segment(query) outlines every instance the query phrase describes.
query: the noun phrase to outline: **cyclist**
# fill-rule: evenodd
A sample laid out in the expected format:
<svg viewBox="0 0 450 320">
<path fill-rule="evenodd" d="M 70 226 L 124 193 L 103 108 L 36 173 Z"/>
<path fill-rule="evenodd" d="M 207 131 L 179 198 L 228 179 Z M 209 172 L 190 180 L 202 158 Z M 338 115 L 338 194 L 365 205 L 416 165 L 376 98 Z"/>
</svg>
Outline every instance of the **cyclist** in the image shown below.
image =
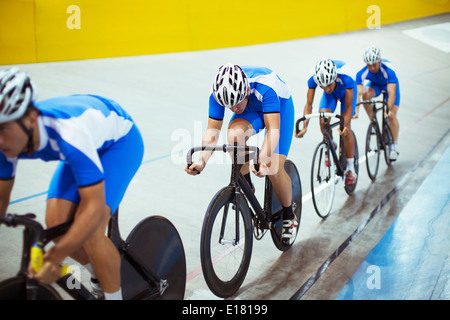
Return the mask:
<svg viewBox="0 0 450 320">
<path fill-rule="evenodd" d="M 397 160 L 399 153 L 397 150 L 397 141 L 399 129 L 399 122 L 397 116 L 400 100 L 400 95 L 399 82 L 395 71 L 391 62 L 381 58 L 381 51 L 378 47 L 371 45 L 364 51 L 363 58 L 366 65 L 356 74 L 356 80 L 358 91 L 358 103 L 361 99 L 368 100 L 380 95 L 382 91 L 387 91 L 387 102 L 389 110 L 388 117 L 392 133 L 394 143 L 391 145 L 390 158 L 393 161 Z M 364 105 L 366 111 L 370 119 L 372 119 L 372 108 L 368 105 Z M 356 117 L 358 114 L 359 105 L 356 111 Z M 368 80 L 365 85 L 365 80 Z"/>
<path fill-rule="evenodd" d="M 355 184 L 357 176 L 354 167 L 354 137 L 351 128 L 351 121 L 356 105 L 356 85 L 351 75 L 351 71 L 348 65 L 344 62 L 339 60 L 322 59 L 318 61 L 313 70 L 313 74 L 308 81 L 307 101 L 304 110 L 304 115 L 312 113 L 312 106 L 316 89 L 319 85 L 324 92 L 319 105 L 319 112 L 330 112 L 334 114 L 338 99 L 341 103 L 341 113 L 344 118 L 344 128 L 342 132 L 339 130 L 340 135 L 343 135 L 344 139 L 345 150 L 347 157 L 347 166 L 345 174 L 345 185 Z M 303 137 L 306 133 L 309 120 L 306 120 L 301 131 L 296 134 L 297 139 Z M 320 120 L 321 129 L 323 132 L 323 119 Z"/>
<path fill-rule="evenodd" d="M 299 226 L 292 209 L 292 189 L 290 177 L 284 169 L 284 164 L 289 151 L 292 140 L 294 123 L 294 108 L 292 98 L 286 84 L 271 69 L 260 67 L 242 67 L 228 63 L 220 67 L 213 82 L 212 93 L 209 98 L 209 113 L 208 126 L 203 138 L 202 145 L 216 145 L 222 127 L 225 109 L 231 110 L 233 114 L 228 126 L 228 143 L 233 144 L 236 140 L 239 145 L 245 145 L 248 138 L 266 128 L 266 134 L 262 146 L 259 159 L 260 168 L 258 173 L 252 165 L 252 172 L 259 177 L 268 175 L 273 185 L 275 191 L 283 207 L 283 226 L 282 241 L 286 243 L 293 239 Z M 195 175 L 202 171 L 211 155 L 210 151 L 203 151 L 199 160 L 185 169 L 188 174 Z M 248 165 L 242 167 L 242 173 L 252 187 Z"/>
<path fill-rule="evenodd" d="M 68 255 L 85 266 L 100 283 L 103 288 L 105 299 L 121 299 L 120 276 L 120 257 L 116 248 L 105 234 L 109 219 L 117 209 L 131 180 L 141 163 L 143 152 L 143 142 L 139 131 L 132 119 L 116 102 L 99 96 L 87 95 L 76 95 L 53 98 L 36 102 L 34 90 L 28 75 L 15 68 L 0 71 L 0 214 L 5 214 L 10 200 L 11 191 L 13 187 L 18 159 L 34 159 L 39 158 L 45 161 L 55 160 L 59 162 L 49 186 L 45 218 L 47 226 L 51 227 L 74 218 L 74 221 L 67 233 L 60 237 L 52 248 L 45 253 L 41 270 L 37 274 L 29 267 L 29 276 L 47 284 L 52 283 L 60 277 L 60 264 Z"/>
</svg>

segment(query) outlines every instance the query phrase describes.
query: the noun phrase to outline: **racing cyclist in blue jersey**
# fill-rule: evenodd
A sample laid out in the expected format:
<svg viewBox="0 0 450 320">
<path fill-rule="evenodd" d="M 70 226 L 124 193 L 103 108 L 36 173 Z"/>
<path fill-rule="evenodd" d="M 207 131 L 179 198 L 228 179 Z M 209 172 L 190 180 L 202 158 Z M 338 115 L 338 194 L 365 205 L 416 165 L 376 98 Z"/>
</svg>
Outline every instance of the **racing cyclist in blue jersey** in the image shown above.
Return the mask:
<svg viewBox="0 0 450 320">
<path fill-rule="evenodd" d="M 365 51 L 363 55 L 363 59 L 366 65 L 356 74 L 356 80 L 358 91 L 358 103 L 361 99 L 368 100 L 380 95 L 382 91 L 387 92 L 387 102 L 389 110 L 388 117 L 393 138 L 393 143 L 390 147 L 389 157 L 393 161 L 397 160 L 399 153 L 397 149 L 397 142 L 399 130 L 399 122 L 397 117 L 400 101 L 400 95 L 399 82 L 395 71 L 391 62 L 381 58 L 381 50 L 375 46 L 369 46 Z M 370 119 L 372 119 L 372 106 L 364 104 L 364 107 Z M 356 117 L 358 114 L 359 105 L 355 113 Z"/>
<path fill-rule="evenodd" d="M 317 63 L 313 70 L 313 75 L 309 78 L 308 82 L 307 101 L 304 110 L 304 115 L 312 113 L 312 108 L 316 87 L 320 86 L 324 92 L 319 105 L 319 112 L 335 112 L 337 101 L 341 101 L 341 113 L 344 118 L 344 127 L 343 131 L 338 130 L 344 138 L 345 151 L 347 156 L 347 166 L 345 174 L 345 185 L 355 184 L 357 179 L 356 173 L 354 167 L 354 143 L 355 139 L 351 130 L 351 121 L 356 105 L 356 85 L 351 75 L 350 69 L 345 62 L 337 60 L 321 59 Z M 297 139 L 303 137 L 306 133 L 309 120 L 305 120 L 302 130 L 296 134 Z M 323 119 L 320 119 L 321 130 L 323 131 Z"/>
<path fill-rule="evenodd" d="M 139 131 L 132 119 L 116 102 L 99 96 L 77 95 L 53 98 L 36 102 L 33 87 L 27 74 L 15 68 L 0 71 L 0 214 L 4 216 L 8 207 L 16 173 L 16 167 L 19 159 L 41 159 L 45 161 L 59 161 L 49 187 L 45 217 L 47 228 L 74 219 L 73 223 L 67 233 L 60 237 L 52 248 L 44 254 L 42 267 L 37 274 L 29 266 L 28 275 L 45 284 L 54 283 L 60 276 L 60 264 L 68 255 L 85 266 L 92 273 L 93 285 L 98 298 L 104 291 L 104 299 L 121 299 L 120 274 L 120 257 L 116 248 L 105 233 L 111 215 L 116 212 L 130 181 L 140 166 L 143 154 L 143 142 Z M 99 280 L 100 285 L 95 285 L 95 278 Z M 99 292 L 102 286 L 103 292 Z"/>
<path fill-rule="evenodd" d="M 291 95 L 285 83 L 271 69 L 259 67 L 241 67 L 229 63 L 220 67 L 214 80 L 212 93 L 209 98 L 209 113 L 208 126 L 202 141 L 202 145 L 216 145 L 222 127 L 225 109 L 229 109 L 233 114 L 228 126 L 227 136 L 230 145 L 237 141 L 239 145 L 245 145 L 248 139 L 265 128 L 266 134 L 261 149 L 259 160 L 260 168 L 258 173 L 252 165 L 252 172 L 259 177 L 268 175 L 276 193 L 283 207 L 283 224 L 282 241 L 289 244 L 291 239 L 295 239 L 298 223 L 292 209 L 292 189 L 290 177 L 284 169 L 284 164 L 289 151 L 292 140 L 294 123 L 294 108 Z M 204 151 L 197 162 L 186 168 L 188 174 L 195 175 L 202 171 L 211 155 L 210 151 Z M 252 187 L 249 164 L 242 167 L 242 173 Z"/>
</svg>

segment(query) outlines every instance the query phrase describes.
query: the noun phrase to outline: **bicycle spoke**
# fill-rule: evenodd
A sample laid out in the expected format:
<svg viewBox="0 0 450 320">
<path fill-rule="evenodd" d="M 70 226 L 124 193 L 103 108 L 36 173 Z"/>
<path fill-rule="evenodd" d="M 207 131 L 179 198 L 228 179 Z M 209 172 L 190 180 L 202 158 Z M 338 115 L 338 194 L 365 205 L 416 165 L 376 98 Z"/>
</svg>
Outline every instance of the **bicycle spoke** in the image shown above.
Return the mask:
<svg viewBox="0 0 450 320">
<path fill-rule="evenodd" d="M 214 223 L 213 229 L 211 234 L 211 238 L 214 239 L 220 238 L 219 242 L 211 243 L 211 257 L 216 275 L 223 281 L 228 281 L 232 279 L 238 271 L 243 257 L 244 251 L 245 238 L 237 239 L 236 236 L 236 210 L 229 210 L 229 203 L 227 203 L 218 214 L 216 220 L 222 221 L 222 224 Z M 239 235 L 245 235 L 243 220 L 239 214 Z"/>
</svg>

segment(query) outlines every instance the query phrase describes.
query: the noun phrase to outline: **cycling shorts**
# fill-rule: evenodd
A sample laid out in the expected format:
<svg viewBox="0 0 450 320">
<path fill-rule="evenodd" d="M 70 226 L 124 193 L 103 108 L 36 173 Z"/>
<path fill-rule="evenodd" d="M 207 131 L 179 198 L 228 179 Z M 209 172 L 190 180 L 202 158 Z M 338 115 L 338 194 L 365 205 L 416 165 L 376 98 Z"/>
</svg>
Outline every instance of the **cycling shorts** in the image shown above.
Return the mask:
<svg viewBox="0 0 450 320">
<path fill-rule="evenodd" d="M 341 114 L 343 114 L 344 113 L 346 109 L 345 96 L 340 97 L 338 98 L 336 97 L 332 94 L 327 94 L 324 90 L 320 103 L 319 108 L 319 112 L 321 112 L 321 109 L 325 108 L 330 109 L 332 113 L 334 113 L 336 109 L 338 99 L 341 103 Z M 356 90 L 354 90 L 354 92 L 352 104 L 352 115 L 356 114 L 355 113 L 356 104 L 357 98 Z"/>
<path fill-rule="evenodd" d="M 387 91 L 387 85 L 379 85 L 375 84 L 370 81 L 369 80 L 366 86 L 373 88 L 375 92 L 375 97 L 379 96 L 382 92 L 383 91 L 387 92 L 386 93 L 386 100 L 389 97 Z M 397 83 L 396 86 L 396 98 L 394 104 L 394 105 L 399 107 L 400 103 L 400 96 L 399 83 Z"/>
<path fill-rule="evenodd" d="M 293 136 L 294 124 L 294 107 L 292 97 L 288 99 L 281 103 L 280 110 L 280 136 L 279 141 L 274 151 L 275 153 L 282 154 L 286 156 L 288 155 L 292 140 Z M 252 125 L 253 129 L 253 135 L 258 133 L 265 128 L 264 119 L 264 113 L 262 112 L 250 111 L 246 108 L 243 113 L 239 114 L 234 114 L 229 122 L 237 118 L 241 118 L 247 120 Z"/>
<path fill-rule="evenodd" d="M 107 149 L 100 152 L 99 155 L 104 172 L 105 196 L 106 203 L 111 209 L 111 214 L 114 214 L 118 208 L 120 203 L 131 180 L 140 166 L 142 161 L 144 148 L 142 138 L 138 128 L 134 125 L 127 135 L 118 140 Z M 70 166 L 61 160 L 56 169 L 51 181 L 48 193 L 48 199 L 53 198 L 57 198 L 64 199 L 79 204 L 80 198 L 78 191 L 78 186 L 76 183 Z"/>
</svg>

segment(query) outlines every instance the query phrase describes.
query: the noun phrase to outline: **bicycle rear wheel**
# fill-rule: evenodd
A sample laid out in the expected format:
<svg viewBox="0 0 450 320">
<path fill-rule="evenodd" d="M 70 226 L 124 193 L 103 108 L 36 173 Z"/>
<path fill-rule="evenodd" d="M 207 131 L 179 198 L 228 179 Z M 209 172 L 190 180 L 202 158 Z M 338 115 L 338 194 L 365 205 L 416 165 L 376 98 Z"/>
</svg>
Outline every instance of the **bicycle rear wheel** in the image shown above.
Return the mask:
<svg viewBox="0 0 450 320">
<path fill-rule="evenodd" d="M 290 160 L 286 160 L 284 165 L 285 169 L 291 180 L 292 190 L 292 204 L 293 210 L 299 224 L 295 238 L 291 239 L 290 244 L 284 244 L 281 239 L 282 233 L 282 221 L 283 223 L 282 211 L 281 213 L 276 221 L 272 221 L 273 225 L 271 229 L 271 233 L 272 239 L 275 245 L 279 250 L 284 251 L 288 250 L 292 245 L 297 237 L 300 226 L 302 207 L 302 195 L 301 182 L 299 174 L 297 169 L 294 163 Z M 272 215 L 276 214 L 282 210 L 282 206 L 278 198 L 275 193 L 269 179 L 269 187 L 271 190 L 271 209 Z"/>
<path fill-rule="evenodd" d="M 27 294 L 26 285 L 27 279 L 23 276 L 17 276 L 12 278 L 4 280 L 0 284 L 0 300 L 27 300 Z M 63 300 L 59 294 L 53 287 L 39 283 L 37 283 L 37 293 L 36 300 Z"/>
<path fill-rule="evenodd" d="M 232 187 L 226 187 L 221 190 L 215 195 L 208 208 L 203 223 L 201 235 L 201 263 L 204 277 L 207 284 L 211 291 L 216 295 L 223 298 L 229 297 L 235 293 L 240 287 L 246 276 L 249 266 L 251 257 L 253 236 L 252 233 L 252 223 L 248 205 L 242 196 L 235 197 L 235 189 Z M 235 199 L 239 202 L 239 212 L 236 212 Z"/>
<path fill-rule="evenodd" d="M 390 156 L 391 146 L 393 143 L 393 139 L 392 134 L 389 123 L 388 124 L 388 119 L 385 119 L 382 131 L 382 136 L 384 143 L 384 149 L 385 161 L 388 166 L 390 166 L 392 161 L 390 160 Z"/>
<path fill-rule="evenodd" d="M 180 237 L 176 229 L 170 221 L 165 218 L 158 216 L 152 216 L 141 221 L 130 233 L 126 241 L 126 249 L 132 256 L 136 256 L 139 261 L 144 264 L 145 268 L 154 272 L 162 279 L 167 280 L 168 286 L 162 295 L 156 298 L 160 300 L 176 300 L 184 298 L 186 279 L 186 264 L 184 248 Z M 124 299 L 128 300 L 135 299 L 147 299 L 149 293 L 156 291 L 154 287 L 149 286 L 148 282 L 134 267 L 128 258 L 126 252 L 122 252 L 122 265 L 121 269 L 122 283 L 122 291 Z"/>
<path fill-rule="evenodd" d="M 380 155 L 380 144 L 379 137 L 377 131 L 377 126 L 375 123 L 371 122 L 368 128 L 366 136 L 366 144 L 365 148 L 366 164 L 367 172 L 371 180 L 374 181 L 377 175 L 379 167 Z"/>
<path fill-rule="evenodd" d="M 352 129 L 352 133 L 354 137 L 354 167 L 356 175 L 356 180 L 354 184 L 349 185 L 345 185 L 345 190 L 348 195 L 352 195 L 353 194 L 357 184 L 359 173 L 359 154 L 358 145 L 355 133 L 354 133 Z"/>
<path fill-rule="evenodd" d="M 313 203 L 317 214 L 324 219 L 328 216 L 331 210 L 334 200 L 336 180 L 335 173 L 335 166 L 332 155 L 326 143 L 321 142 L 317 147 L 314 153 L 313 158 L 311 172 L 311 190 Z"/>
</svg>

